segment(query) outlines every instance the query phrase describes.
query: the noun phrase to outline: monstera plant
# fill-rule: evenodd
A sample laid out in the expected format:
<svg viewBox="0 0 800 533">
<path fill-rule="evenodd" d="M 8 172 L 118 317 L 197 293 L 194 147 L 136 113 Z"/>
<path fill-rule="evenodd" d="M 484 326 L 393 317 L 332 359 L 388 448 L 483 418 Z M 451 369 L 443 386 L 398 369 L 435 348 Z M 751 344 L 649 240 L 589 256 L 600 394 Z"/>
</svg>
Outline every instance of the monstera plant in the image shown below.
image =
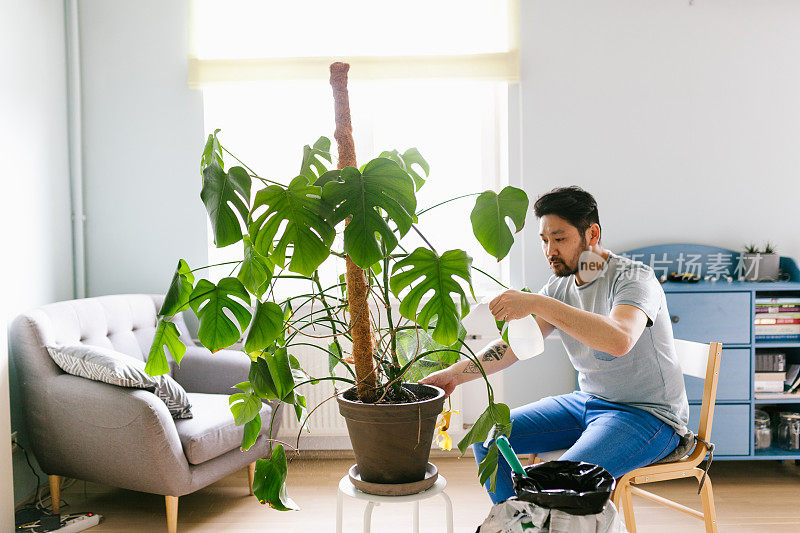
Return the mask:
<svg viewBox="0 0 800 533">
<path fill-rule="evenodd" d="M 202 177 L 201 198 L 207 210 L 217 248 L 242 242 L 243 256 L 232 264 L 232 274 L 215 282 L 195 278 L 195 273 L 207 267 L 193 268 L 180 259 L 163 303 L 146 368 L 152 376 L 168 372 L 167 350 L 179 364 L 185 351 L 172 316 L 191 309 L 199 319 L 198 340 L 213 353 L 236 345 L 250 361 L 249 376 L 230 397 L 230 408 L 236 423 L 244 426 L 242 448 L 248 450 L 256 441 L 264 424 L 269 423 L 270 456 L 257 461 L 253 491 L 260 501 L 282 511 L 297 508 L 286 491 L 287 460 L 285 444 L 272 439 L 274 416 L 268 423 L 259 416 L 262 400 L 277 400 L 291 407 L 299 422 L 308 416 L 309 406 L 297 387 L 333 380 L 336 396 L 348 389 L 354 401 L 365 404 L 412 403 L 420 399 L 407 384 L 467 357 L 483 372 L 480 361 L 464 342 L 465 331 L 460 321 L 469 310 L 468 294 L 472 295 L 472 258 L 461 249 L 438 251 L 417 227 L 431 208 L 421 210 L 418 201 L 427 179 L 458 180 L 457 176 L 430 177 L 429 165 L 416 148 L 385 151 L 359 168 L 355 163 L 346 90 L 347 65 L 334 64 L 331 68 L 335 102 L 339 168 L 332 168 L 331 141 L 324 137 L 304 147 L 298 175 L 284 183 L 261 177 L 220 144 L 218 130 L 209 135 L 201 157 Z M 529 201 L 524 191 L 508 186 L 498 193 L 490 191 L 463 196 L 477 197 L 471 215 L 472 232 L 485 250 L 499 261 L 510 252 L 514 233 L 522 229 Z M 483 442 L 491 430 L 510 431 L 509 407 L 495 400 L 487 379 L 488 407 L 458 445 L 463 455 L 470 443 Z M 312 348 L 328 361 L 329 376 L 308 376 L 292 352 L 302 346 Z M 332 285 L 324 287 L 320 273 L 332 261 L 343 261 L 347 271 Z M 495 477 L 497 462 L 496 450 L 478 467 L 481 482 Z M 310 289 L 288 296 L 279 288 L 289 280 Z M 426 245 L 409 250 L 402 242 L 409 233 L 417 234 Z M 452 199 L 430 198 L 426 204 L 440 206 Z M 460 221 L 453 221 L 454 232 L 462 227 Z M 239 165 L 225 167 L 229 157 Z M 391 304 L 400 301 L 396 312 Z"/>
</svg>

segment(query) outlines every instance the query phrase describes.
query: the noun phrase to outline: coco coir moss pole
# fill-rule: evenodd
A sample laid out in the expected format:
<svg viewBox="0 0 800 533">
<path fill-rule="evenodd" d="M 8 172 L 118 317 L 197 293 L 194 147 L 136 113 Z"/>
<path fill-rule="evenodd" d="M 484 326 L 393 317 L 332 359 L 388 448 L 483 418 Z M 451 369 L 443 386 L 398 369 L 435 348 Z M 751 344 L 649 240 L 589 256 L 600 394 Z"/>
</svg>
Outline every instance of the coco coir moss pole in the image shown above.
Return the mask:
<svg viewBox="0 0 800 533">
<path fill-rule="evenodd" d="M 346 258 L 346 282 L 353 343 L 352 353 L 355 364 L 358 397 L 362 402 L 372 403 L 377 400 L 377 381 L 373 358 L 374 344 L 368 306 L 369 287 L 365 271 L 353 262 L 348 254 Z M 347 84 L 348 63 L 336 62 L 330 65 L 330 82 L 333 92 L 335 111 L 335 131 L 334 135 L 338 148 L 338 168 L 341 169 L 348 166 L 357 167 L 352 131 Z"/>
</svg>

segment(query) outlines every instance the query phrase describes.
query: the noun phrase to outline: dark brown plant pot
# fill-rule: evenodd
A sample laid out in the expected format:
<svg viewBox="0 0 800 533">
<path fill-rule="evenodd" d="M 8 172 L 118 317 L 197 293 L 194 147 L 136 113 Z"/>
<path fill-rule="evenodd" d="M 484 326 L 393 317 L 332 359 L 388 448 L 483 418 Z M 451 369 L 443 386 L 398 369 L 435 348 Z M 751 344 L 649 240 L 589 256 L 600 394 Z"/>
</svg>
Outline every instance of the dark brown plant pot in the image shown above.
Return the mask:
<svg viewBox="0 0 800 533">
<path fill-rule="evenodd" d="M 397 404 L 367 404 L 358 402 L 355 389 L 351 389 L 337 397 L 340 412 L 346 421 L 361 479 L 371 483 L 392 484 L 409 483 L 424 480 L 437 418 L 441 412 L 445 398 L 444 391 L 437 387 L 419 384 L 403 384 L 414 393 L 430 390 L 437 392 L 435 397 L 417 402 Z"/>
</svg>

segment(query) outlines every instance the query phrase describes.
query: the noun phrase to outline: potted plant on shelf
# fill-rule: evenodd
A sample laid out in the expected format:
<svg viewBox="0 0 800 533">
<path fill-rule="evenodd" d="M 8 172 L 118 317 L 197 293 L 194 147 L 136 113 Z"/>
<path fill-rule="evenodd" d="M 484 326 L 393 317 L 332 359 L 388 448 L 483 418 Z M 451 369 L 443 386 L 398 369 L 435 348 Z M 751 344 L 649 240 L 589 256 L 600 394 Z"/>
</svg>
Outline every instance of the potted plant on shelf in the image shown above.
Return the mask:
<svg viewBox="0 0 800 533">
<path fill-rule="evenodd" d="M 745 281 L 777 281 L 779 278 L 779 268 L 780 256 L 775 251 L 771 243 L 767 242 L 762 252 L 756 245 L 752 244 L 745 246 L 745 250 L 741 258 L 741 278 Z"/>
<path fill-rule="evenodd" d="M 263 400 L 277 400 L 292 407 L 299 421 L 308 415 L 309 407 L 297 387 L 329 380 L 347 387 L 334 393 L 345 416 L 362 480 L 375 483 L 407 483 L 424 479 L 437 417 L 443 410 L 444 391 L 413 382 L 466 356 L 478 366 L 486 382 L 489 405 L 458 445 L 463 455 L 470 443 L 483 442 L 491 431 L 510 432 L 510 408 L 496 401 L 480 362 L 465 343 L 461 320 L 469 310 L 467 291 L 472 292 L 472 259 L 462 250 L 437 251 L 415 224 L 429 209 L 418 209 L 417 195 L 429 174 L 428 164 L 416 149 L 386 151 L 359 168 L 355 161 L 347 88 L 348 64 L 334 63 L 330 67 L 335 106 L 338 169 L 330 169 L 330 141 L 324 137 L 304 147 L 299 175 L 285 184 L 261 177 L 221 145 L 216 131 L 208 137 L 201 159 L 203 182 L 201 197 L 207 209 L 217 248 L 243 241 L 243 256 L 230 275 L 214 283 L 206 278 L 196 281 L 188 263 L 180 259 L 159 314 L 157 329 L 146 366 L 152 375 L 168 372 L 165 348 L 179 364 L 185 350 L 171 316 L 191 308 L 199 318 L 199 341 L 213 352 L 232 346 L 244 335 L 243 356 L 251 359 L 248 381 L 238 384 L 230 400 L 235 422 L 244 426 L 242 449 L 251 448 L 261 431 L 260 407 Z M 482 247 L 499 261 L 508 254 L 514 239 L 506 217 L 518 232 L 523 227 L 529 199 L 522 190 L 507 186 L 498 194 L 492 191 L 439 201 L 436 206 L 467 196 L 477 196 L 471 215 L 472 229 Z M 273 439 L 273 421 L 268 422 L 271 456 L 257 461 L 253 489 L 258 500 L 282 511 L 297 508 L 286 492 L 287 463 L 285 445 Z M 311 346 L 329 361 L 330 376 L 309 376 L 291 351 L 298 346 Z M 323 286 L 320 270 L 326 261 L 343 261 L 347 270 L 336 284 Z M 308 281 L 311 291 L 279 299 L 275 287 L 287 279 Z M 497 450 L 478 466 L 481 482 L 495 477 Z M 399 241 L 412 231 L 426 244 L 410 251 Z M 242 165 L 224 169 L 224 154 L 230 155 Z M 449 415 L 446 411 L 438 428 L 443 435 Z M 400 300 L 397 314 L 392 308 L 392 298 Z M 337 235 L 341 235 L 341 249 L 334 249 Z"/>
</svg>

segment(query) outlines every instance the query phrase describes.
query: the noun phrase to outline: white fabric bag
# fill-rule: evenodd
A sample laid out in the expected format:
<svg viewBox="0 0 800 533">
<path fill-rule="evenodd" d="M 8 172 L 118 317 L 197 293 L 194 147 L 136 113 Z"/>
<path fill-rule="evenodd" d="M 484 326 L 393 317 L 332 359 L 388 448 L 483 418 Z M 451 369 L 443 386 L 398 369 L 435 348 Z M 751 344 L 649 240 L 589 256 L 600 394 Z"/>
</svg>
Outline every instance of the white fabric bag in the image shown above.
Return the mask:
<svg viewBox="0 0 800 533">
<path fill-rule="evenodd" d="M 479 528 L 476 533 L 628 533 L 614 504 L 610 500 L 606 505 L 601 513 L 590 515 L 573 515 L 554 509 L 549 509 L 513 498 L 493 506 L 488 517 Z"/>
</svg>

